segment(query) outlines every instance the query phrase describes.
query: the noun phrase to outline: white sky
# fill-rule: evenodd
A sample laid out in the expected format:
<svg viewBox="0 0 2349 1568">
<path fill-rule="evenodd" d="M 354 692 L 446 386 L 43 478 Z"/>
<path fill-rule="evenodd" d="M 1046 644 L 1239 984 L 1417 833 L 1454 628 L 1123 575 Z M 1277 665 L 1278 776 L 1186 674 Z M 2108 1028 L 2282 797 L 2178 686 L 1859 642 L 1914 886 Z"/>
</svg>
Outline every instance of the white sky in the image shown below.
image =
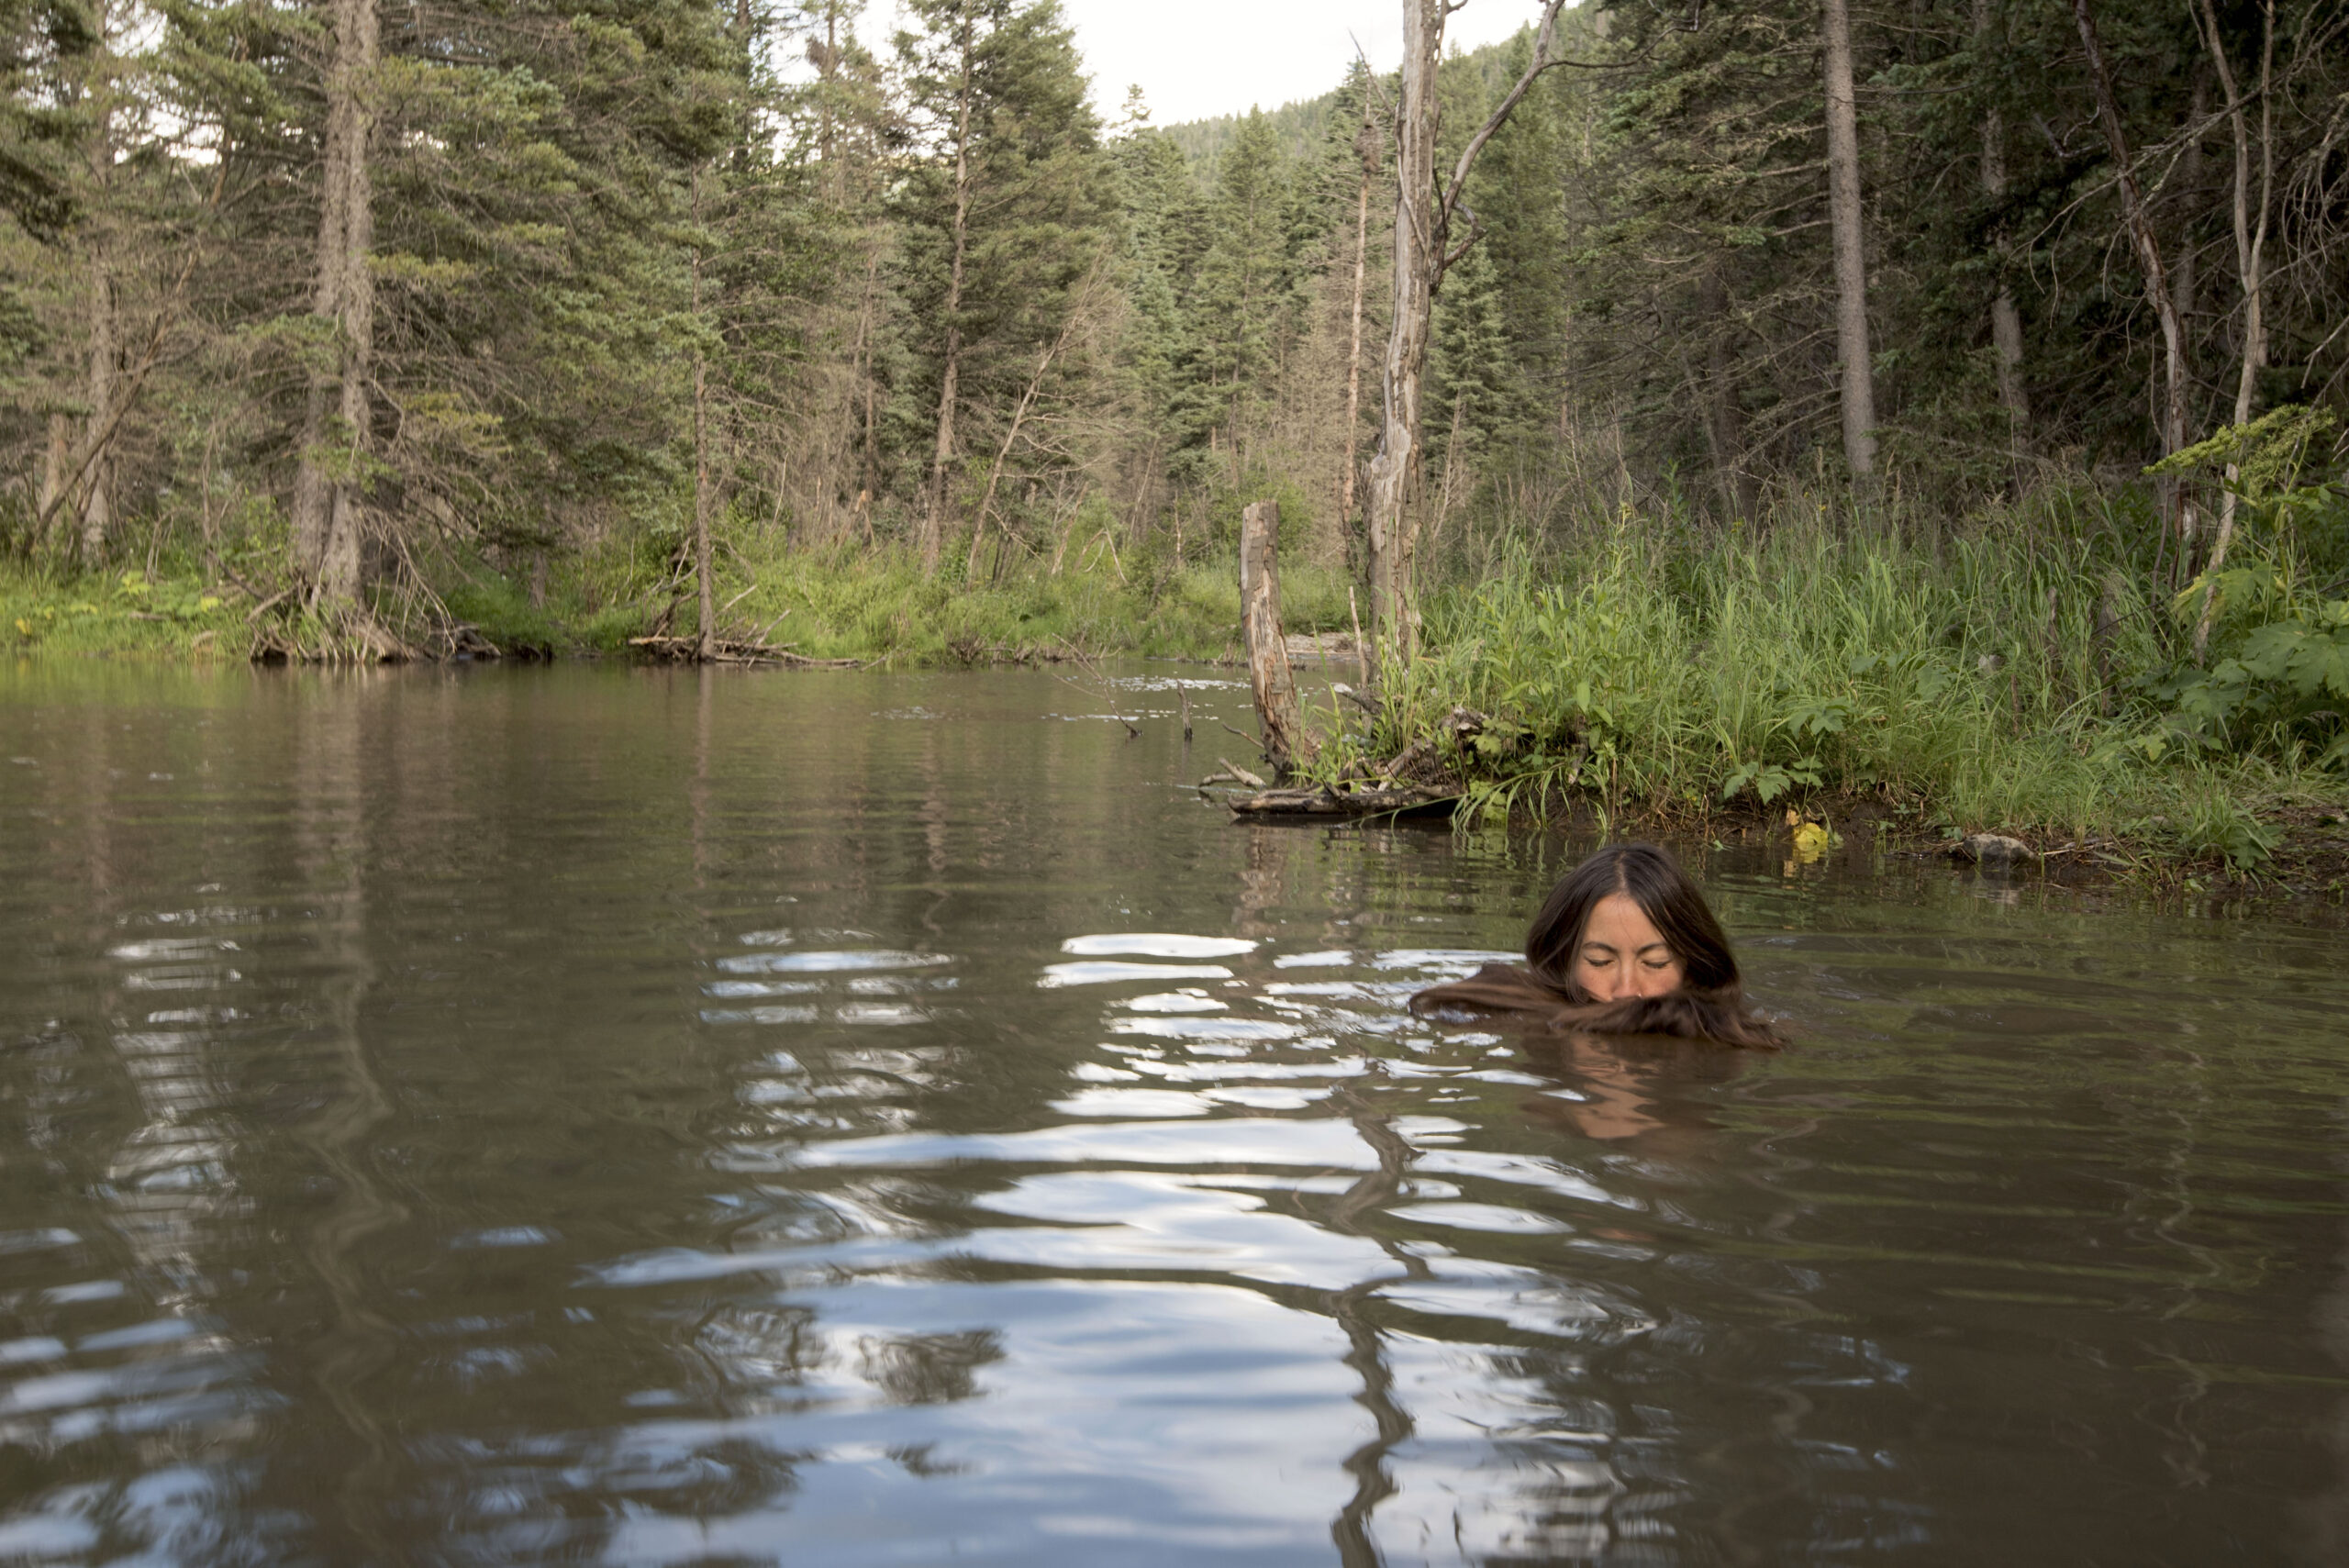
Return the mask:
<svg viewBox="0 0 2349 1568">
<path fill-rule="evenodd" d="M 1153 124 L 1164 126 L 1318 96 L 1339 83 L 1359 44 L 1375 69 L 1387 72 L 1400 64 L 1402 0 L 1061 0 L 1094 82 L 1094 101 L 1106 120 L 1116 118 L 1130 83 L 1142 86 Z M 1446 23 L 1446 48 L 1468 50 L 1508 38 L 1540 16 L 1539 0 L 1472 0 Z M 873 46 L 884 49 L 894 28 L 894 0 L 874 0 L 862 32 Z"/>
</svg>

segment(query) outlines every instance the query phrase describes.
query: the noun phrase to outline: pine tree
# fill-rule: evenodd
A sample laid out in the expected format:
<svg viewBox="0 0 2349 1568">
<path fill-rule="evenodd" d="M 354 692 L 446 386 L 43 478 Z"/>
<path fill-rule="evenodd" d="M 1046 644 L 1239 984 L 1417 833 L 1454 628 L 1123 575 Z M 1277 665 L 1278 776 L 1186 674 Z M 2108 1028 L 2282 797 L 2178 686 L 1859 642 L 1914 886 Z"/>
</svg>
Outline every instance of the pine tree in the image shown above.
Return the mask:
<svg viewBox="0 0 2349 1568">
<path fill-rule="evenodd" d="M 1498 275 L 1490 254 L 1481 246 L 1472 249 L 1450 270 L 1436 301 L 1430 369 L 1429 438 L 1431 471 L 1439 475 L 1439 512 L 1464 500 L 1481 461 L 1506 421 L 1523 401 L 1506 323 Z"/>
<path fill-rule="evenodd" d="M 1249 116 L 1221 159 L 1210 225 L 1211 239 L 1200 265 L 1194 307 L 1197 355 L 1190 370 L 1197 387 L 1197 413 L 1221 428 L 1222 442 L 1236 455 L 1252 409 L 1273 366 L 1288 297 L 1287 232 L 1284 211 L 1287 189 L 1281 150 L 1265 117 L 1257 110 Z"/>
<path fill-rule="evenodd" d="M 900 284 L 916 370 L 913 392 L 930 411 L 930 450 L 919 538 L 925 562 L 937 565 L 955 504 L 951 493 L 971 443 L 966 411 L 1003 421 L 1034 377 L 1050 373 L 1049 356 L 1086 280 L 1103 261 L 1114 219 L 1115 182 L 1085 92 L 1073 35 L 1053 0 L 1038 0 L 1016 10 L 1008 0 L 911 0 L 921 31 L 900 34 L 897 46 L 922 157 L 908 169 L 895 204 L 902 232 Z"/>
</svg>

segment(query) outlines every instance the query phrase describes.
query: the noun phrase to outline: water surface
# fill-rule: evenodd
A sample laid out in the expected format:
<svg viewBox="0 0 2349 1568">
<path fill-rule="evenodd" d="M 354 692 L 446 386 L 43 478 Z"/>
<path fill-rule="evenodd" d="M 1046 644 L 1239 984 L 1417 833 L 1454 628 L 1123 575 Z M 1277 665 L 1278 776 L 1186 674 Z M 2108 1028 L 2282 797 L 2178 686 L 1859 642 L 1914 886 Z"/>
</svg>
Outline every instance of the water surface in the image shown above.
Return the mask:
<svg viewBox="0 0 2349 1568">
<path fill-rule="evenodd" d="M 1732 846 L 1702 865 L 1757 994 L 1801 1040 L 1781 1057 L 1528 1040 L 1407 1018 L 1402 997 L 1507 949 L 1574 846 L 1432 831 L 1235 826 L 1188 786 L 1239 750 L 1246 694 L 1211 671 L 1152 664 L 1103 684 L 1041 673 L 755 675 L 587 669 L 173 673 L 56 662 L 0 675 L 0 1560 L 39 1562 L 1233 1563 L 2338 1562 L 2349 1543 L 2349 1232 L 2343 1198 L 2343 941 L 2330 929 L 2143 911 L 1909 865 L 1796 867 Z M 1174 679 L 1193 680 L 1200 739 L 1181 744 Z"/>
</svg>

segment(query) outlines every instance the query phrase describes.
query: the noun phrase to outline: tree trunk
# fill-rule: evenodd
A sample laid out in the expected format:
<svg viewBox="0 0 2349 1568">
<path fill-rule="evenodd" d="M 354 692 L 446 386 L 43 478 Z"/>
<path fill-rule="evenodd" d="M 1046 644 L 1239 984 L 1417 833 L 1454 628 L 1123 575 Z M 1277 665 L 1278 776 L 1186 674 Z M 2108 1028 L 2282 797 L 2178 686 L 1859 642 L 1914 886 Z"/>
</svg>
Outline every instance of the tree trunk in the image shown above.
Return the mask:
<svg viewBox="0 0 2349 1568">
<path fill-rule="evenodd" d="M 367 263 L 372 243 L 372 199 L 369 144 L 373 128 L 380 27 L 374 0 L 334 0 L 335 54 L 325 83 L 328 108 L 314 312 L 334 325 L 338 361 L 336 376 L 312 373 L 306 412 L 303 448 L 294 490 L 292 520 L 297 569 L 308 579 L 311 604 L 356 611 L 361 587 L 363 461 L 370 446 L 369 377 L 372 367 L 373 289 Z M 338 423 L 331 435 L 346 450 L 324 463 L 329 399 Z"/>
<path fill-rule="evenodd" d="M 1847 0 L 1823 0 L 1824 72 L 1830 207 L 1836 295 L 1836 327 L 1842 385 L 1841 406 L 1844 451 L 1854 477 L 1864 484 L 1873 480 L 1876 464 L 1876 414 L 1866 307 L 1866 289 L 1851 28 Z"/>
<path fill-rule="evenodd" d="M 86 399 L 90 410 L 88 426 L 94 437 L 107 427 L 115 401 L 118 352 L 115 283 L 102 239 L 95 241 L 91 261 Z M 86 468 L 81 507 L 79 554 L 83 570 L 95 572 L 102 565 L 111 528 L 112 459 L 101 446 Z"/>
<path fill-rule="evenodd" d="M 953 455 L 962 338 L 959 317 L 966 264 L 972 192 L 969 161 L 972 103 L 974 90 L 972 25 L 965 19 L 960 39 L 962 72 L 958 97 L 955 139 L 954 206 L 951 239 L 952 253 L 944 311 L 947 320 L 940 400 L 929 502 L 920 535 L 925 570 L 934 573 L 939 563 L 946 525 L 948 471 Z"/>
<path fill-rule="evenodd" d="M 2006 240 L 2002 223 L 1996 240 L 2000 277 L 1991 308 L 1991 330 L 1998 397 L 2008 420 L 2010 452 L 2020 461 L 2030 453 L 2030 406 L 2022 373 L 2023 348 L 2021 324 L 2011 284 L 2004 274 Z M 1994 108 L 1985 115 L 1982 136 L 1981 178 L 1984 194 L 1995 203 L 2005 195 L 2007 183 L 2002 115 Z M 1974 28 L 1977 48 L 1987 50 L 1994 26 L 1990 0 L 1975 0 Z"/>
<path fill-rule="evenodd" d="M 1442 261 L 1443 233 L 1436 187 L 1437 80 L 1446 0 L 1404 0 L 1404 47 L 1396 130 L 1397 190 L 1394 233 L 1390 337 L 1382 365 L 1382 411 L 1378 447 L 1369 465 L 1365 518 L 1366 562 L 1374 635 L 1393 641 L 1399 655 L 1408 656 L 1408 584 L 1402 564 L 1404 514 L 1419 460 L 1419 406 L 1431 323 L 1432 296 Z"/>
<path fill-rule="evenodd" d="M 2190 129 L 2180 161 L 2175 204 L 2179 215 L 2175 228 L 2179 239 L 2178 253 L 2173 258 L 2171 294 L 2179 316 L 2189 378 L 2195 342 L 2193 336 L 2199 285 L 2197 248 L 2192 239 L 2192 224 L 2206 207 L 2204 144 L 2201 129 L 2210 118 L 2210 70 L 2206 61 L 2197 61 L 2190 73 L 2188 120 Z"/>
<path fill-rule="evenodd" d="M 2266 365 L 2268 345 L 2264 307 L 2264 256 L 2270 215 L 2273 180 L 2272 87 L 2274 44 L 2274 0 L 2262 0 L 2263 39 L 2260 81 L 2259 172 L 2254 218 L 2253 207 L 2250 135 L 2242 102 L 2210 0 L 2201 0 L 2200 19 L 2207 28 L 2207 41 L 2226 95 L 2234 151 L 2232 217 L 2244 313 L 2243 345 L 2232 423 L 2239 429 L 2249 423 L 2254 412 L 2258 373 Z M 2228 463 L 2218 528 L 2208 570 L 2213 576 L 2223 565 L 2232 540 L 2238 501 L 2240 462 Z M 2198 664 L 2204 657 L 2217 604 L 2214 583 L 2205 592 L 2194 636 L 2193 653 Z"/>
<path fill-rule="evenodd" d="M 859 508 L 868 542 L 874 541 L 873 513 L 877 505 L 880 482 L 880 459 L 877 426 L 877 373 L 874 338 L 878 328 L 877 273 L 881 242 L 877 235 L 868 232 L 869 246 L 863 306 L 865 321 L 866 342 L 863 362 L 863 484 L 859 497 Z"/>
<path fill-rule="evenodd" d="M 38 552 L 45 540 L 48 520 L 56 515 L 61 507 L 72 472 L 72 428 L 70 417 L 62 411 L 52 412 L 48 418 L 48 439 L 43 456 L 37 512 L 30 547 Z"/>
<path fill-rule="evenodd" d="M 1384 145 L 1372 115 L 1373 99 L 1366 87 L 1362 122 L 1354 144 L 1361 164 L 1358 201 L 1356 259 L 1353 271 L 1346 404 L 1344 454 L 1341 474 L 1338 513 L 1341 529 L 1351 528 L 1357 480 L 1364 303 L 1365 295 L 1367 221 L 1372 187 L 1383 160 Z"/>
<path fill-rule="evenodd" d="M 1279 510 L 1277 502 L 1266 501 L 1247 505 L 1242 513 L 1240 566 L 1244 636 L 1253 697 L 1262 730 L 1264 755 L 1277 773 L 1286 773 L 1311 755 L 1312 744 L 1303 727 L 1301 709 L 1281 623 L 1276 553 Z"/>
<path fill-rule="evenodd" d="M 2181 326 L 2157 239 L 2135 173 L 2088 0 L 2071 0 L 2071 7 L 2083 42 L 2090 84 L 2101 128 L 2115 169 L 2126 225 L 2164 339 L 2160 436 L 2163 457 L 2177 451 L 2186 444 L 2188 391 Z"/>
<path fill-rule="evenodd" d="M 1396 133 L 1397 191 L 1389 340 L 1382 368 L 1382 414 L 1378 449 L 1370 464 L 1366 515 L 1367 563 L 1375 636 L 1389 640 L 1398 657 L 1409 658 L 1415 620 L 1410 603 L 1410 562 L 1416 540 L 1411 507 L 1418 475 L 1420 403 L 1431 324 L 1432 299 L 1446 269 L 1482 235 L 1471 217 L 1471 234 L 1452 248 L 1449 227 L 1476 159 L 1541 73 L 1563 62 L 1549 56 L 1563 0 L 1545 1 L 1529 68 L 1467 142 L 1446 185 L 1437 186 L 1438 75 L 1444 18 L 1462 0 L 1404 0 L 1404 53 Z"/>
<path fill-rule="evenodd" d="M 707 420 L 707 368 L 705 352 L 697 344 L 695 350 L 692 419 L 695 477 L 694 495 L 694 534 L 697 590 L 697 625 L 696 659 L 706 662 L 715 654 L 715 614 L 709 518 L 710 506 Z M 691 259 L 691 305 L 697 331 L 700 326 L 702 303 L 702 258 L 697 247 Z M 700 176 L 696 169 L 693 183 L 693 214 L 697 226 L 700 218 Z"/>
<path fill-rule="evenodd" d="M 107 214 L 101 210 L 86 228 L 88 337 L 84 401 L 88 409 L 87 439 L 92 454 L 83 473 L 78 553 L 83 570 L 95 572 L 102 565 L 111 528 L 114 466 L 106 436 L 112 427 L 120 355 L 117 288 Z M 106 6 L 95 7 L 101 36 L 95 72 L 89 90 L 97 108 L 88 151 L 95 206 L 109 207 L 113 168 L 113 66 Z"/>
</svg>

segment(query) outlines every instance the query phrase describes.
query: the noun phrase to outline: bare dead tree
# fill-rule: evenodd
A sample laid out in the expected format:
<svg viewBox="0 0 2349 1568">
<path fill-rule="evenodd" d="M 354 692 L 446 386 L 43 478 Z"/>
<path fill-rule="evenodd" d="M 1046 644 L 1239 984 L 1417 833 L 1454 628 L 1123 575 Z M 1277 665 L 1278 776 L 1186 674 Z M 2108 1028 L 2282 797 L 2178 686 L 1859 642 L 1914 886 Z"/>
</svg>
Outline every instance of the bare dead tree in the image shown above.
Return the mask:
<svg viewBox="0 0 2349 1568">
<path fill-rule="evenodd" d="M 2124 219 L 2163 337 L 2162 389 L 2160 432 L 2163 457 L 2168 457 L 2186 445 L 2188 392 L 2182 327 L 2158 240 L 2134 167 L 2089 0 L 2071 0 L 2071 6 L 2084 47 L 2088 77 L 2099 124 L 2114 168 Z M 2183 542 L 2190 542 L 2191 512 L 2179 506 L 2178 525 Z"/>
<path fill-rule="evenodd" d="M 2243 344 L 2232 422 L 2238 428 L 2251 422 L 2258 373 L 2266 366 L 2268 349 L 2265 307 L 2265 251 L 2269 228 L 2274 176 L 2272 95 L 2275 23 L 2275 0 L 2262 0 L 2262 58 L 2257 90 L 2260 111 L 2258 143 L 2259 169 L 2255 201 L 2252 194 L 2252 144 L 2244 106 L 2210 1 L 2201 0 L 2195 16 L 2225 93 L 2233 149 L 2232 217 L 2244 316 Z M 2214 575 L 2224 563 L 2234 529 L 2240 463 L 2227 464 L 2219 525 L 2208 569 Z M 2214 584 L 2206 588 L 2194 635 L 2193 652 L 2198 663 L 2206 652 L 2217 599 Z"/>
<path fill-rule="evenodd" d="M 955 113 L 952 206 L 950 236 L 951 253 L 943 313 L 946 318 L 941 392 L 928 500 L 919 537 L 925 570 L 936 571 L 946 526 L 948 472 L 954 451 L 958 388 L 963 345 L 960 317 L 968 256 L 971 211 L 974 195 L 971 164 L 972 113 L 975 92 L 975 45 L 972 22 L 967 15 L 957 23 L 959 63 Z"/>
<path fill-rule="evenodd" d="M 1567 62 L 1551 56 L 1563 0 L 1546 0 L 1530 65 L 1467 142 L 1446 184 L 1437 184 L 1438 72 L 1445 17 L 1464 0 L 1404 0 L 1404 57 L 1396 125 L 1397 186 L 1394 248 L 1392 318 L 1382 372 L 1382 412 L 1378 448 L 1369 466 L 1366 526 L 1368 577 L 1375 632 L 1408 658 L 1413 635 L 1408 585 L 1417 524 L 1408 503 L 1419 465 L 1420 410 L 1435 293 L 1447 269 L 1483 236 L 1473 212 L 1461 206 L 1466 181 L 1479 155 L 1543 72 Z M 1468 218 L 1469 232 L 1455 242 L 1451 229 L 1455 213 Z"/>
<path fill-rule="evenodd" d="M 1353 514 L 1358 469 L 1363 323 L 1366 274 L 1367 220 L 1373 186 L 1384 160 L 1384 139 L 1379 135 L 1374 115 L 1374 97 L 1364 91 L 1362 122 L 1353 143 L 1360 163 L 1355 256 L 1353 279 L 1343 457 L 1340 475 L 1339 517 L 1342 528 Z"/>
</svg>

